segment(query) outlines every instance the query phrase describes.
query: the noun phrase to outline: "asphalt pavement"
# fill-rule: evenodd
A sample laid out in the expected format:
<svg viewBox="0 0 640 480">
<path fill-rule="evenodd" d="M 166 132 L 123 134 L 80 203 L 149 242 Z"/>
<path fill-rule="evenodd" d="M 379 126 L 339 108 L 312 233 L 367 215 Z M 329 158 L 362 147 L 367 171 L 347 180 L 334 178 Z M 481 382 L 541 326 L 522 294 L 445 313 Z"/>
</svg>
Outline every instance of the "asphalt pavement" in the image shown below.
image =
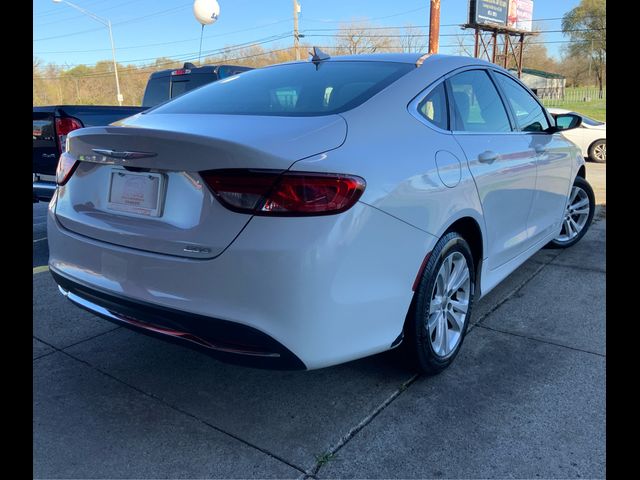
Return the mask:
<svg viewBox="0 0 640 480">
<path fill-rule="evenodd" d="M 475 306 L 472 325 L 459 356 L 450 368 L 436 377 L 418 376 L 404 369 L 392 352 L 329 368 L 308 372 L 284 372 L 250 369 L 223 364 L 201 353 L 119 328 L 74 306 L 60 295 L 46 267 L 48 256 L 45 219 L 47 204 L 34 204 L 33 344 L 34 398 L 34 478 L 428 478 L 605 478 L 605 258 L 606 210 L 601 204 L 589 233 L 571 250 L 541 250 Z M 599 203 L 603 203 L 605 165 L 589 164 L 587 178 L 593 176 Z"/>
</svg>

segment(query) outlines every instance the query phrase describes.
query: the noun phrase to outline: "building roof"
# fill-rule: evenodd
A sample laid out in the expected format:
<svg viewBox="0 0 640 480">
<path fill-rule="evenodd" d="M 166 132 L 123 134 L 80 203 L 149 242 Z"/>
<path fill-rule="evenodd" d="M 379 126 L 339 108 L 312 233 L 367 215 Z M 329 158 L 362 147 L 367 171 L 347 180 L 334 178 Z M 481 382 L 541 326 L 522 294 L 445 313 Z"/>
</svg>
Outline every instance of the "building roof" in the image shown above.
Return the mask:
<svg viewBox="0 0 640 480">
<path fill-rule="evenodd" d="M 540 70 L 527 68 L 523 68 L 521 73 L 524 73 L 545 78 L 549 78 L 562 79 L 567 78 L 563 76 L 563 75 L 555 73 L 547 72 Z M 514 69 L 510 69 L 510 71 L 517 71 Z"/>
</svg>

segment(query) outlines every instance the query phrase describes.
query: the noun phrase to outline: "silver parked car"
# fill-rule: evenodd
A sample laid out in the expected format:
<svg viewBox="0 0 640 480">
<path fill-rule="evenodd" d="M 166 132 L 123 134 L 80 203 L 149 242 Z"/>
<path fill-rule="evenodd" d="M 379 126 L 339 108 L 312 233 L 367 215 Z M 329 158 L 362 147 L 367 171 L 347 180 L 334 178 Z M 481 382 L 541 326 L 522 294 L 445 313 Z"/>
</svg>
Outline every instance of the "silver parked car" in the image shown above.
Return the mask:
<svg viewBox="0 0 640 480">
<path fill-rule="evenodd" d="M 113 125 L 72 131 L 58 166 L 58 188 L 48 212 L 49 267 L 63 294 L 75 304 L 123 326 L 198 348 L 226 361 L 271 368 L 316 369 L 402 346 L 417 369 L 434 374 L 449 365 L 460 350 L 474 303 L 545 245 L 568 248 L 586 233 L 593 216 L 594 200 L 580 150 L 559 133 L 558 122 L 579 126 L 578 116 L 559 116 L 555 122 L 535 97 L 520 81 L 498 66 L 477 59 L 441 55 L 385 54 L 330 58 L 316 49 L 311 60 L 271 66 L 223 79 Z"/>
</svg>

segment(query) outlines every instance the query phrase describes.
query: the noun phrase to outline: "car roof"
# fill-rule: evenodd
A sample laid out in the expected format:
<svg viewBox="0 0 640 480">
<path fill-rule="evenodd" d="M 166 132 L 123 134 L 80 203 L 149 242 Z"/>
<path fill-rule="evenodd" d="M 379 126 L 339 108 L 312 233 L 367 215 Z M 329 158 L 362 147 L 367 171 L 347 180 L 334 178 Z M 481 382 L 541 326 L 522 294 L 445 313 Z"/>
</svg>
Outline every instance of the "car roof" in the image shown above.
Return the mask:
<svg viewBox="0 0 640 480">
<path fill-rule="evenodd" d="M 321 62 L 340 62 L 347 61 L 370 62 L 388 62 L 426 65 L 431 62 L 451 60 L 457 63 L 463 62 L 468 65 L 487 65 L 501 69 L 503 69 L 497 65 L 484 60 L 472 57 L 440 54 L 428 54 L 421 51 L 416 53 L 380 53 L 366 54 L 344 55 L 334 55 Z M 267 68 L 281 65 L 299 63 L 309 63 L 311 56 L 309 55 L 307 59 L 288 62 L 266 66 L 261 68 Z"/>
</svg>

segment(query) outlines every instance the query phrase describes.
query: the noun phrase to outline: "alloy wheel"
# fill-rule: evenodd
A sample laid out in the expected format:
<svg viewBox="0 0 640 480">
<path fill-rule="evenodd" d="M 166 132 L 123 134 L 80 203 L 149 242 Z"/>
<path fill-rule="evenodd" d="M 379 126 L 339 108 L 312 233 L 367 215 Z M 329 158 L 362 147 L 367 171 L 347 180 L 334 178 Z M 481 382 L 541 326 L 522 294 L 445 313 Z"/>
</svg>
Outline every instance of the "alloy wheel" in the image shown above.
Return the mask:
<svg viewBox="0 0 640 480">
<path fill-rule="evenodd" d="M 470 299 L 470 291 L 471 285 L 468 265 L 465 257 L 459 252 L 453 252 L 445 258 L 437 274 L 433 289 L 427 321 L 427 331 L 433 352 L 440 357 L 446 357 L 455 351 L 462 338 Z"/>
<path fill-rule="evenodd" d="M 580 234 L 587 222 L 590 213 L 589 198 L 586 192 L 581 188 L 574 185 L 572 188 L 570 197 L 566 209 L 562 227 L 560 234 L 555 240 L 559 242 L 568 242 Z"/>
<path fill-rule="evenodd" d="M 606 144 L 602 143 L 597 145 L 593 148 L 593 155 L 597 161 L 604 162 L 606 161 Z"/>
</svg>

